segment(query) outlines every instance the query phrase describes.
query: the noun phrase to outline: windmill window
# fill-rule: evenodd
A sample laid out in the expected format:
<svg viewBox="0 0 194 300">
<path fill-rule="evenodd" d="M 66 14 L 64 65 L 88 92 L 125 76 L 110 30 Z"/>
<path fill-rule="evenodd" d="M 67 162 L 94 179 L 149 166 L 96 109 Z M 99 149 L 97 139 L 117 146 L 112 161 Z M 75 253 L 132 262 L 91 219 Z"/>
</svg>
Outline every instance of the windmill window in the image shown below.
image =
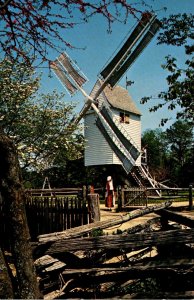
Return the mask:
<svg viewBox="0 0 194 300">
<path fill-rule="evenodd" d="M 120 113 L 120 122 L 123 123 L 129 124 L 130 123 L 129 120 L 129 114 L 121 112 Z"/>
</svg>

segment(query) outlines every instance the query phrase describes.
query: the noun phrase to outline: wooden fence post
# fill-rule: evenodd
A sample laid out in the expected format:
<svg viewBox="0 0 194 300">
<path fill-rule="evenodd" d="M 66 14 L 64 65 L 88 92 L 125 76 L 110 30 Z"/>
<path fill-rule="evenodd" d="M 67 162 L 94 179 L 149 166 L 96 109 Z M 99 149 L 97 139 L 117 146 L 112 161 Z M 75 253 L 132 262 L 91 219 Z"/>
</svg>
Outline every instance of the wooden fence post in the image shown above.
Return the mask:
<svg viewBox="0 0 194 300">
<path fill-rule="evenodd" d="M 193 208 L 193 200 L 192 189 L 192 185 L 189 185 L 189 210 L 192 210 Z"/>
<path fill-rule="evenodd" d="M 144 191 L 145 200 L 146 208 L 148 205 L 148 200 L 147 189 L 146 187 Z"/>
<path fill-rule="evenodd" d="M 124 188 L 122 188 L 121 193 L 121 197 L 122 209 L 124 207 L 125 203 L 125 197 Z"/>
<path fill-rule="evenodd" d="M 88 209 L 90 214 L 89 215 L 89 219 L 90 223 L 97 222 L 95 221 L 100 221 L 100 209 L 99 194 L 93 193 L 92 194 L 88 194 Z"/>
<path fill-rule="evenodd" d="M 82 189 L 82 192 L 83 200 L 86 201 L 87 197 L 86 198 L 87 194 L 87 189 L 85 185 L 84 185 Z"/>
<path fill-rule="evenodd" d="M 118 186 L 117 189 L 117 207 L 118 211 L 121 211 L 122 206 L 121 195 L 121 186 Z"/>
</svg>

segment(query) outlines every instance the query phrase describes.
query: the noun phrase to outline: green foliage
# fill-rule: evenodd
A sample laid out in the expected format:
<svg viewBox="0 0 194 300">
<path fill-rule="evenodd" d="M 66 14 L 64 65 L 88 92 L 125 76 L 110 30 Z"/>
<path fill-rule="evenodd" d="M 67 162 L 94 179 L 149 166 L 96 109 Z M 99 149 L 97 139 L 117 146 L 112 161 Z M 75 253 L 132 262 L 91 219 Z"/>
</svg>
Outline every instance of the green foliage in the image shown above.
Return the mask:
<svg viewBox="0 0 194 300">
<path fill-rule="evenodd" d="M 170 128 L 166 130 L 166 140 L 169 146 L 170 152 L 168 163 L 170 171 L 171 177 L 181 185 L 186 187 L 191 182 L 194 175 L 194 171 L 193 167 L 194 163 L 193 134 L 193 126 L 186 121 L 181 121 L 179 120 L 173 124 Z"/>
<path fill-rule="evenodd" d="M 166 139 L 168 143 L 171 150 L 171 153 L 172 159 L 176 160 L 177 164 L 183 166 L 184 163 L 191 157 L 192 153 L 193 132 L 193 127 L 186 121 L 181 121 L 179 120 L 176 122 L 166 130 Z"/>
<path fill-rule="evenodd" d="M 103 229 L 99 228 L 100 229 L 93 229 L 91 233 L 91 236 L 94 237 L 103 236 L 104 234 Z"/>
<path fill-rule="evenodd" d="M 167 171 L 165 165 L 167 154 L 167 147 L 164 131 L 163 133 L 161 129 L 156 129 L 154 130 L 147 130 L 143 133 L 142 138 L 142 147 L 146 148 L 147 152 L 147 162 L 150 171 L 155 178 L 160 181 L 167 177 Z"/>
<path fill-rule="evenodd" d="M 166 63 L 162 65 L 163 69 L 169 72 L 169 74 L 166 79 L 168 87 L 168 91 L 163 91 L 158 94 L 159 103 L 150 108 L 151 113 L 156 111 L 166 105 L 168 109 L 174 111 L 176 107 L 178 110 L 176 114 L 176 119 L 187 119 L 194 126 L 194 104 L 193 100 L 194 88 L 194 58 L 192 55 L 194 51 L 194 46 L 193 41 L 194 37 L 193 33 L 194 25 L 194 15 L 190 14 L 179 14 L 177 15 L 172 15 L 168 18 L 164 18 L 162 21 L 162 31 L 159 36 L 159 44 L 165 44 L 173 46 L 179 46 L 184 47 L 185 53 L 185 65 L 183 69 L 179 66 L 176 58 L 170 56 L 170 55 L 166 57 Z M 152 99 L 152 96 L 148 97 L 141 98 L 141 103 L 143 104 Z M 168 120 L 168 118 L 163 118 L 161 122 L 162 127 Z"/>
<path fill-rule="evenodd" d="M 45 95 L 39 95 L 38 90 L 40 78 L 34 75 L 34 70 L 24 61 L 17 60 L 13 61 L 6 59 L 0 62 L 0 125 L 8 136 L 12 138 L 18 150 L 19 158 L 22 168 L 26 168 L 41 171 L 51 166 L 60 160 L 62 157 L 68 159 L 76 159 L 82 156 L 83 145 L 84 141 L 80 130 L 74 125 L 72 125 L 71 121 L 74 115 L 73 110 L 75 105 L 71 104 L 64 104 L 62 93 L 60 96 L 55 90 L 53 93 Z"/>
<path fill-rule="evenodd" d="M 187 187 L 191 183 L 194 176 L 194 166 L 193 131 L 193 127 L 188 121 L 177 120 L 171 127 L 162 132 L 160 129 L 148 130 L 143 133 L 142 140 L 142 144 L 147 150 L 147 157 L 149 169 L 150 173 L 159 181 L 168 180 L 167 185 L 171 183 L 176 184 L 179 186 Z"/>
<path fill-rule="evenodd" d="M 129 284 L 122 287 L 120 285 L 114 286 L 111 289 L 111 291 L 116 292 L 114 293 L 118 295 L 121 294 L 127 294 L 136 295 L 136 297 L 140 297 L 137 299 L 143 299 L 149 297 L 152 299 L 155 298 L 157 298 L 157 293 L 161 290 L 161 286 L 159 280 L 155 278 L 148 278 L 150 277 L 139 280 L 134 280 L 129 283 Z"/>
<path fill-rule="evenodd" d="M 193 30 L 192 30 L 194 25 L 193 14 L 188 14 L 185 13 L 181 14 L 171 15 L 167 18 L 163 18 L 162 22 L 162 26 L 163 32 L 159 34 L 159 39 L 158 37 L 159 44 L 166 43 L 164 44 L 171 45 L 180 46 L 188 44 L 187 43 L 188 39 L 192 39 L 194 38 L 193 34 Z"/>
</svg>

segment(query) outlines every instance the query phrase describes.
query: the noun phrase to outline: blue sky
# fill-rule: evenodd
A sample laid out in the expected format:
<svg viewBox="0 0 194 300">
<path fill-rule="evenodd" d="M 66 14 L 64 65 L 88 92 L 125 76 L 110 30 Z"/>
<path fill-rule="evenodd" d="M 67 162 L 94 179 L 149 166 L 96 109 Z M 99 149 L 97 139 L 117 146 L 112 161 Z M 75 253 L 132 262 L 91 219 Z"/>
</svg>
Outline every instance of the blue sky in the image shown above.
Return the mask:
<svg viewBox="0 0 194 300">
<path fill-rule="evenodd" d="M 76 62 L 86 76 L 88 77 L 89 81 L 84 87 L 87 93 L 90 93 L 100 71 L 112 55 L 119 49 L 119 45 L 128 37 L 136 21 L 131 16 L 126 24 L 116 23 L 112 24 L 112 34 L 107 33 L 108 26 L 106 20 L 98 16 L 90 19 L 89 23 L 80 25 L 68 31 L 64 32 L 66 40 L 77 47 L 82 48 L 86 47 L 85 50 L 67 50 L 68 55 Z M 157 100 L 153 100 L 149 103 L 145 105 L 140 104 L 141 98 L 145 96 L 156 95 L 161 91 L 167 90 L 166 79 L 167 73 L 160 67 L 165 61 L 165 56 L 169 54 L 176 57 L 181 65 L 185 60 L 184 51 L 180 48 L 163 45 L 156 45 L 156 38 L 154 38 L 141 54 L 119 82 L 120 86 L 125 87 L 125 79 L 127 74 L 128 80 L 135 81 L 131 87 L 128 87 L 128 91 L 142 114 L 142 132 L 148 129 L 153 129 L 158 128 L 161 118 L 169 116 L 169 112 L 165 108 L 154 113 L 149 113 L 149 108 Z M 148 2 L 157 13 L 159 19 L 170 14 L 185 13 L 194 13 L 194 0 L 149 0 Z M 65 92 L 64 88 L 55 76 L 49 78 L 46 70 L 44 68 L 41 90 L 43 92 L 49 92 L 55 89 L 59 92 Z M 67 92 L 64 99 L 65 103 L 73 102 L 77 102 L 76 111 L 79 112 L 84 102 L 84 98 L 80 92 L 71 98 Z M 175 112 L 170 112 L 171 121 L 167 125 L 168 128 L 175 120 Z M 49 57 L 54 60 L 58 54 L 51 52 Z M 162 9 L 166 6 L 167 10 Z"/>
</svg>

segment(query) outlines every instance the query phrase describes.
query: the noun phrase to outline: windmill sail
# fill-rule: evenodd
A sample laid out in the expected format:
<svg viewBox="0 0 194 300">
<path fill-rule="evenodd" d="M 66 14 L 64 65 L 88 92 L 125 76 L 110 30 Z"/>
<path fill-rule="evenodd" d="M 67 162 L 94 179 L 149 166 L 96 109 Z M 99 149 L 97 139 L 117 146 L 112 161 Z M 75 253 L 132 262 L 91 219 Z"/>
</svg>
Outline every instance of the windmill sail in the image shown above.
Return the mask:
<svg viewBox="0 0 194 300">
<path fill-rule="evenodd" d="M 132 53 L 120 68 L 112 75 L 108 81 L 109 84 L 113 87 L 119 80 L 131 65 L 137 58 L 143 50 L 149 43 L 160 28 L 161 24 L 159 20 L 157 19 L 156 19 L 151 26 L 149 30 L 144 36 L 140 42 Z"/>
<path fill-rule="evenodd" d="M 146 13 L 142 18 L 119 52 L 116 55 L 100 74 L 104 80 L 93 97 L 87 94 L 82 87 L 87 80 L 87 79 L 84 75 L 72 61 L 66 53 L 62 53 L 55 61 L 50 63 L 50 67 L 72 96 L 79 89 L 87 100 L 79 115 L 74 121 L 75 125 L 83 118 L 90 107 L 92 107 L 97 115 L 96 125 L 115 154 L 128 174 L 131 170 L 136 165 L 136 161 L 140 153 L 140 151 L 131 138 L 127 139 L 123 131 L 114 122 L 106 109 L 99 110 L 95 103 L 95 102 L 104 89 L 109 84 L 114 85 L 121 78 L 124 73 L 147 45 L 158 30 L 160 26 L 160 22 L 156 18 L 156 16 L 150 13 Z M 140 39 L 141 41 L 134 51 L 133 50 L 134 46 Z"/>
<path fill-rule="evenodd" d="M 137 160 L 140 154 L 139 150 L 126 138 L 116 125 L 109 114 L 107 110 L 104 105 L 100 112 L 102 112 L 101 113 L 108 123 L 118 138 L 122 143 L 125 147 L 130 153 L 134 160 Z"/>
<path fill-rule="evenodd" d="M 50 66 L 53 71 L 59 79 L 61 82 L 63 84 L 70 94 L 71 95 L 72 95 L 77 91 L 77 87 L 71 82 L 65 74 L 61 67 L 57 61 L 55 61 L 50 63 Z"/>
<path fill-rule="evenodd" d="M 58 58 L 58 60 L 64 68 L 66 71 L 79 86 L 83 86 L 83 84 L 88 80 L 85 77 L 80 74 L 80 72 L 73 67 L 72 62 L 68 56 L 64 53 L 62 53 Z"/>
<path fill-rule="evenodd" d="M 96 121 L 96 124 L 99 129 L 103 135 L 110 146 L 111 148 L 118 157 L 122 163 L 123 167 L 126 171 L 128 173 L 130 172 L 133 166 L 133 164 L 127 156 L 123 154 L 121 150 L 119 148 L 111 138 L 104 126 L 102 122 L 99 117 L 98 117 Z"/>
<path fill-rule="evenodd" d="M 148 27 L 149 22 L 155 18 L 151 13 L 147 13 L 145 18 L 145 13 L 142 17 L 138 24 L 135 28 L 132 33 L 119 51 L 114 57 L 108 65 L 101 71 L 100 75 L 105 79 L 111 72 L 114 68 L 119 67 L 119 64 L 123 63 L 123 62 L 127 57 L 130 53 L 130 50 L 132 47 L 142 35 Z"/>
</svg>

